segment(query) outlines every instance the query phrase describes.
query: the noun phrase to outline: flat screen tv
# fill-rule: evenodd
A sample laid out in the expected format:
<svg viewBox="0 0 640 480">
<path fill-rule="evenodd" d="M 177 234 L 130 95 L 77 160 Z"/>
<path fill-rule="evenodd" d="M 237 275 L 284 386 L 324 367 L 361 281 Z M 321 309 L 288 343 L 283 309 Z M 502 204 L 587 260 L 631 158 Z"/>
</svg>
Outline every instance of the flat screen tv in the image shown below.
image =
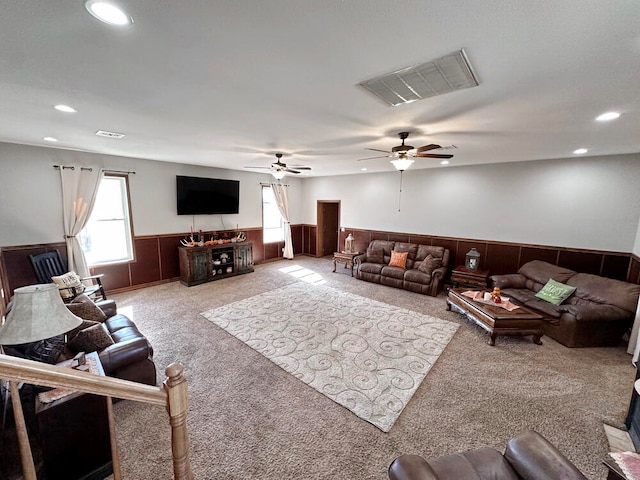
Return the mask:
<svg viewBox="0 0 640 480">
<path fill-rule="evenodd" d="M 231 180 L 207 178 L 184 176 L 176 176 L 177 194 L 177 215 L 219 214 L 235 214 L 239 213 L 239 181 Z"/>
</svg>

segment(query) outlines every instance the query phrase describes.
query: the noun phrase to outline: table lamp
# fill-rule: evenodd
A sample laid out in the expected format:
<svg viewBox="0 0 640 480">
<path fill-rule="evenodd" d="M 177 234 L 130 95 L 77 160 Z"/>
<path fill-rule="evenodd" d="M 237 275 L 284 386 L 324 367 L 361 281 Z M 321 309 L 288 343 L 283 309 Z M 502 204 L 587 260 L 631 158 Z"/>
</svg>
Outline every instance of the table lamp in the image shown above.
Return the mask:
<svg viewBox="0 0 640 480">
<path fill-rule="evenodd" d="M 38 284 L 15 289 L 12 309 L 7 315 L 4 323 L 0 328 L 0 345 L 16 345 L 39 341 L 65 333 L 81 325 L 83 321 L 66 308 L 55 284 Z M 36 478 L 21 405 L 16 382 L 10 381 L 9 386 L 20 447 L 23 466 L 23 472 L 26 479 L 32 479 Z"/>
</svg>

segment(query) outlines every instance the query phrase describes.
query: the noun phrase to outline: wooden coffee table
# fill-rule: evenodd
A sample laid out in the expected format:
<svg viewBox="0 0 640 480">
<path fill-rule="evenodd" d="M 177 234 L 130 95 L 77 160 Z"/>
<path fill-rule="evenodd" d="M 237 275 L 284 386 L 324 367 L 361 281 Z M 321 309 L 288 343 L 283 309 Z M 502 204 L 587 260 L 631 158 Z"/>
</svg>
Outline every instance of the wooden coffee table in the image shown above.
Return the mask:
<svg viewBox="0 0 640 480">
<path fill-rule="evenodd" d="M 476 301 L 462 295 L 467 289 L 455 289 L 449 289 L 447 301 L 447 310 L 453 310 L 465 315 L 467 319 L 472 321 L 487 331 L 491 337 L 488 342 L 492 347 L 497 336 L 525 336 L 532 335 L 534 344 L 542 345 L 541 339 L 543 335 L 542 324 L 543 320 L 542 316 L 522 306 L 512 311 L 496 306 Z"/>
</svg>

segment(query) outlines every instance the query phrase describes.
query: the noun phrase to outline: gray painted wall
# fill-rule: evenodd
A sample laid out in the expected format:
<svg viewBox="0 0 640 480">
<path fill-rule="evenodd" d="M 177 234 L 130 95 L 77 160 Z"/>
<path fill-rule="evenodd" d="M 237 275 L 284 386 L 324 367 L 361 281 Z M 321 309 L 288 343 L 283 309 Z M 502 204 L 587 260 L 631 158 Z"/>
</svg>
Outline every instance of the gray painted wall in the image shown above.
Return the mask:
<svg viewBox="0 0 640 480">
<path fill-rule="evenodd" d="M 287 177 L 292 223 L 316 224 L 316 200 L 341 200 L 341 224 L 348 227 L 568 247 L 640 253 L 640 153 L 605 157 L 592 157 L 461 167 L 409 170 L 404 173 L 401 208 L 398 212 L 400 175 L 396 172 L 300 179 Z M 212 230 L 261 227 L 261 199 L 259 182 L 270 182 L 271 176 L 247 172 L 11 144 L 0 143 L 0 170 L 2 181 L 0 192 L 0 246 L 45 243 L 62 241 L 62 216 L 59 172 L 51 167 L 55 164 L 75 165 L 137 171 L 129 178 L 135 235 L 146 235 L 188 232 L 194 220 L 192 216 L 177 216 L 175 208 L 175 174 L 240 180 L 241 196 L 239 215 L 203 215 L 195 217 L 195 229 Z"/>
<path fill-rule="evenodd" d="M 0 143 L 0 177 L 2 181 L 0 192 L 0 246 L 46 243 L 63 241 L 60 175 L 53 165 L 69 165 L 137 171 L 129 179 L 134 232 L 137 236 L 188 232 L 193 222 L 194 229 L 213 230 L 253 228 L 262 226 L 262 207 L 260 182 L 268 182 L 273 178 L 269 175 L 247 172 L 95 154 L 65 150 Z M 175 175 L 185 175 L 240 180 L 240 212 L 236 215 L 212 215 L 180 216 L 176 214 L 176 194 Z M 301 223 L 301 180 L 287 178 L 292 223 Z"/>
<path fill-rule="evenodd" d="M 403 175 L 401 208 L 398 212 L 400 175 L 396 172 L 304 179 L 304 222 L 315 224 L 317 200 L 341 199 L 341 224 L 346 227 L 534 244 L 637 253 L 640 249 L 640 241 L 635 240 L 639 233 L 640 207 L 640 154 L 604 157 L 592 157 L 415 170 L 407 170 Z"/>
</svg>

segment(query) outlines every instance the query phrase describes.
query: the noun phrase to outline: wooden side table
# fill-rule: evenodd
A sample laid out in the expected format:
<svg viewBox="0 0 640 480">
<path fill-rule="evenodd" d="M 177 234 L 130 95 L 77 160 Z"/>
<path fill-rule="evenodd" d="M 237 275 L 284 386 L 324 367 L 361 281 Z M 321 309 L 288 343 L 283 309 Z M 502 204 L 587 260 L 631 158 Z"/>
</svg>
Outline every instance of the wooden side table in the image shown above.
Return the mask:
<svg viewBox="0 0 640 480">
<path fill-rule="evenodd" d="M 344 263 L 346 268 L 350 268 L 351 272 L 351 276 L 353 277 L 353 272 L 354 260 L 356 256 L 361 254 L 358 252 L 351 253 L 339 252 L 334 252 L 333 261 L 333 272 L 336 272 L 336 267 L 337 263 Z"/>
<path fill-rule="evenodd" d="M 487 288 L 489 276 L 489 270 L 470 270 L 463 266 L 457 266 L 452 270 L 451 279 L 454 287 L 468 287 Z"/>
</svg>

